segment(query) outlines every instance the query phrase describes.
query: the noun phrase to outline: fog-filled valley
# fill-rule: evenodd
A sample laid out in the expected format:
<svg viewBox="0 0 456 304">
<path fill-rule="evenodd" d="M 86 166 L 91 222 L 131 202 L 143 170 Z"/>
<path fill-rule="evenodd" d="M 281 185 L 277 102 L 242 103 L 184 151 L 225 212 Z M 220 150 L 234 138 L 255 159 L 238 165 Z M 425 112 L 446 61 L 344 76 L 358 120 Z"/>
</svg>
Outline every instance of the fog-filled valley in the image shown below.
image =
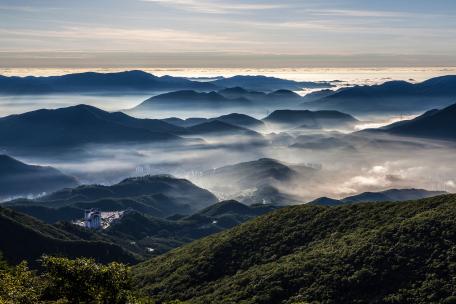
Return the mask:
<svg viewBox="0 0 456 304">
<path fill-rule="evenodd" d="M 141 294 L 167 300 L 175 299 L 175 295 L 202 303 L 214 296 L 208 284 L 221 284 L 218 272 L 199 283 L 199 276 L 211 271 L 192 271 L 193 264 L 180 261 L 194 256 L 193 247 L 206 253 L 195 264 L 204 267 L 214 262 L 208 247 L 221 255 L 233 254 L 222 261 L 232 261 L 223 280 L 237 280 L 238 262 L 258 273 L 257 266 L 270 261 L 269 253 L 255 254 L 250 258 L 235 250 L 237 242 L 242 242 L 246 253 L 257 251 L 245 244 L 244 236 L 282 255 L 304 254 L 299 244 L 312 244 L 298 237 L 298 226 L 317 242 L 326 245 L 328 234 L 350 231 L 344 223 L 353 220 L 364 231 L 377 235 L 370 220 L 380 225 L 399 225 L 418 210 L 416 205 L 425 202 L 445 211 L 456 190 L 456 76 L 441 76 L 421 81 L 391 81 L 340 85 L 341 80 L 293 80 L 269 76 L 247 75 L 214 78 L 158 76 L 141 71 L 125 71 L 105 74 L 91 72 L 48 77 L 0 76 L 0 228 L 7 233 L 0 234 L 0 250 L 8 263 L 16 264 L 25 259 L 33 269 L 39 269 L 43 254 L 71 258 L 92 257 L 91 263 L 119 262 L 133 265 L 134 283 Z M 183 291 L 172 273 L 174 268 L 195 274 L 184 284 L 196 284 L 190 291 Z M 270 232 L 261 242 L 251 225 Z M 221 289 L 228 298 L 239 299 L 237 294 Z M 19 246 L 17 238 L 29 244 L 30 248 Z M 173 293 L 169 294 L 166 286 L 172 286 Z M 263 221 L 271 217 L 270 227 Z M 151 267 L 149 259 L 159 263 Z M 324 253 L 333 252 L 324 246 Z M 165 280 L 172 280 L 163 288 Z"/>
<path fill-rule="evenodd" d="M 91 73 L 68 75 L 65 83 L 60 77 L 27 79 L 27 85 L 34 85 L 23 96 L 21 78 L 3 77 L 2 97 L 19 112 L 0 120 L 0 131 L 3 153 L 29 164 L 52 166 L 73 177 L 81 184 L 112 184 L 132 176 L 167 174 L 188 179 L 204 188 L 211 190 L 221 199 L 238 199 L 249 203 L 274 202 L 269 191 L 276 191 L 277 202 L 281 204 L 305 203 L 322 196 L 339 198 L 367 191 L 379 191 L 391 188 L 423 188 L 431 190 L 454 191 L 456 179 L 454 172 L 454 144 L 451 136 L 413 136 L 384 131 L 370 132 L 365 129 L 378 129 L 402 121 L 412 120 L 426 111 L 451 105 L 454 101 L 454 76 L 441 77 L 415 84 L 389 82 L 372 86 L 338 88 L 330 81 L 302 82 L 269 77 L 239 76 L 202 82 L 170 77 L 157 77 L 139 71 L 124 73 L 104 74 Z M 408 106 L 385 109 L 374 104 L 378 98 L 412 103 L 417 110 L 411 111 Z M 342 94 L 342 105 L 348 103 L 347 97 L 350 93 L 350 103 L 372 104 L 370 109 L 359 107 L 353 114 L 347 107 L 334 104 Z M 309 87 L 317 90 L 302 96 L 294 92 Z M 32 197 L 46 192 L 40 193 L 16 193 Z M 275 165 L 290 171 L 286 173 L 276 170 Z M 53 110 L 29 111 L 42 108 L 57 108 Z M 328 101 L 336 108 L 327 110 Z M 385 91 L 389 97 L 381 97 Z M 24 107 L 22 112 L 15 106 Z M 270 199 L 264 198 L 264 191 Z"/>
</svg>

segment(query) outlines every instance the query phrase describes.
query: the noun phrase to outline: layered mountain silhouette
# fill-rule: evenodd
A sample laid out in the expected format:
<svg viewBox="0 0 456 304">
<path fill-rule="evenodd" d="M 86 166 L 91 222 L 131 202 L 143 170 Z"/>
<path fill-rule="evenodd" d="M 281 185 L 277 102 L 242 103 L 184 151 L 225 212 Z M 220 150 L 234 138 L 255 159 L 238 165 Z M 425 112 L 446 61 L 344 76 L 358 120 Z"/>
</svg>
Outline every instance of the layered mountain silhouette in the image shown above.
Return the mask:
<svg viewBox="0 0 456 304">
<path fill-rule="evenodd" d="M 176 117 L 169 117 L 171 118 L 166 118 L 161 120 L 163 121 L 170 124 L 184 128 L 189 127 L 203 123 L 207 122 L 209 120 L 206 118 L 200 118 L 198 117 L 183 119 Z"/>
<path fill-rule="evenodd" d="M 328 97 L 336 93 L 337 92 L 329 89 L 325 89 L 323 90 L 315 91 L 307 94 L 302 97 L 303 102 L 308 102 L 315 101 L 321 99 L 325 97 Z"/>
<path fill-rule="evenodd" d="M 73 74 L 69 74 L 61 76 L 39 77 L 30 76 L 26 77 L 12 77 L 0 76 L 0 94 L 32 94 L 55 93 L 106 92 L 106 93 L 121 92 L 141 92 L 164 91 L 190 89 L 201 90 L 212 90 L 216 88 L 212 83 L 192 81 L 184 78 L 167 76 L 158 77 L 142 71 L 136 70 L 114 73 L 102 73 L 90 72 Z"/>
<path fill-rule="evenodd" d="M 450 106 L 440 110 L 431 110 L 414 119 L 405 121 L 401 121 L 379 129 L 366 130 L 366 133 L 371 132 L 385 132 L 391 134 L 403 136 L 408 136 L 424 138 L 448 140 L 456 141 L 456 126 L 455 122 L 456 116 L 456 103 Z"/>
<path fill-rule="evenodd" d="M 303 98 L 299 95 L 289 90 L 276 90 L 269 93 L 265 93 L 256 91 L 249 91 L 240 87 L 235 87 L 217 91 L 205 92 L 200 92 L 193 90 L 185 90 L 166 93 L 151 97 L 129 111 L 135 112 L 148 111 L 169 108 L 177 108 L 188 107 L 192 110 L 192 107 L 201 108 L 226 108 L 265 107 L 295 106 L 302 102 Z"/>
<path fill-rule="evenodd" d="M 235 87 L 241 87 L 248 90 L 254 90 L 268 92 L 281 89 L 297 91 L 295 90 L 301 90 L 305 88 L 328 88 L 333 86 L 328 82 L 301 82 L 273 77 L 261 76 L 245 76 L 239 75 L 233 77 L 217 79 L 217 80 L 210 82 L 216 85 L 222 87 L 230 88 Z"/>
<path fill-rule="evenodd" d="M 69 188 L 61 190 L 27 203 L 29 205 L 39 205 L 49 207 L 61 207 L 70 205 L 88 208 L 99 208 L 103 210 L 115 206 L 115 210 L 123 210 L 127 208 L 135 209 L 141 212 L 147 212 L 147 207 L 160 209 L 164 216 L 179 213 L 189 213 L 188 211 L 197 211 L 213 204 L 218 201 L 216 197 L 208 191 L 198 187 L 186 179 L 181 179 L 168 175 L 147 175 L 145 176 L 128 178 L 116 184 L 110 186 L 98 185 L 85 185 L 74 188 Z M 111 201 L 103 201 L 106 199 L 126 199 L 129 198 L 137 198 L 137 203 L 119 200 L 117 202 L 118 207 Z M 15 205 L 24 204 L 18 201 L 10 203 Z M 172 210 L 175 206 L 181 206 L 181 209 Z M 146 199 L 150 196 L 150 200 Z"/>
<path fill-rule="evenodd" d="M 313 205 L 332 206 L 347 204 L 357 203 L 372 202 L 403 201 L 414 200 L 433 197 L 449 193 L 442 191 L 430 191 L 422 189 L 390 189 L 385 191 L 377 192 L 366 192 L 356 195 L 347 197 L 339 200 L 333 199 L 326 197 L 319 198 L 309 203 Z"/>
<path fill-rule="evenodd" d="M 348 114 L 336 111 L 320 111 L 298 110 L 276 110 L 262 120 L 266 123 L 288 128 L 307 128 L 311 129 L 330 128 L 353 127 L 359 120 Z"/>
<path fill-rule="evenodd" d="M 456 98 L 456 76 L 450 75 L 448 76 L 436 77 L 420 83 L 414 84 L 403 81 L 391 81 L 380 85 L 364 86 L 357 86 L 349 88 L 341 89 L 333 94 L 314 101 L 303 103 L 302 106 L 309 109 L 330 110 L 337 110 L 355 114 L 382 112 L 391 113 L 405 113 L 409 112 L 414 113 L 431 109 L 437 107 L 447 106 L 455 102 Z"/>
<path fill-rule="evenodd" d="M 122 113 L 109 113 L 88 105 L 78 105 L 70 107 L 53 110 L 44 109 L 0 118 L 0 147 L 5 149 L 12 148 L 55 148 L 75 146 L 92 143 L 150 142 L 175 141 L 182 140 L 179 136 L 172 134 L 182 130 L 175 126 L 159 120 L 137 119 Z"/>
<path fill-rule="evenodd" d="M 132 111 L 148 111 L 161 108 L 171 108 L 192 107 L 213 108 L 235 106 L 250 106 L 251 104 L 250 100 L 243 98 L 230 99 L 223 96 L 216 92 L 199 92 L 191 90 L 186 90 L 184 91 L 178 91 L 157 95 L 146 100 L 131 110 Z"/>
<path fill-rule="evenodd" d="M 165 122 L 181 127 L 191 127 L 200 124 L 213 121 L 218 121 L 230 124 L 231 125 L 247 128 L 256 129 L 260 129 L 265 126 L 263 122 L 250 116 L 244 114 L 234 113 L 223 115 L 218 117 L 210 118 L 192 118 L 182 119 L 174 117 L 163 119 L 161 119 Z"/>
<path fill-rule="evenodd" d="M 234 99 L 237 98 L 244 98 L 251 101 L 253 103 L 258 106 L 277 106 L 296 105 L 303 101 L 302 96 L 290 90 L 282 89 L 272 91 L 267 93 L 259 91 L 250 91 L 240 87 L 233 87 L 218 91 L 218 95 L 219 94 L 225 97 Z"/>
<path fill-rule="evenodd" d="M 121 211 L 130 210 L 158 218 L 164 218 L 176 214 L 188 215 L 212 205 L 219 201 L 212 193 L 195 185 L 188 180 L 175 178 L 167 175 L 156 175 L 131 178 L 126 179 L 117 184 L 111 186 L 97 185 L 84 185 L 74 188 L 67 188 L 33 200 L 25 199 L 18 199 L 4 203 L 3 205 L 23 213 L 30 215 L 48 223 L 54 223 L 60 221 L 72 221 L 81 218 L 85 209 L 97 208 L 102 211 Z"/>
<path fill-rule="evenodd" d="M 255 129 L 260 129 L 264 127 L 265 126 L 263 122 L 250 116 L 243 114 L 236 113 L 232 113 L 230 114 L 224 115 L 214 118 L 209 119 L 211 120 L 215 120 L 227 123 L 233 125 L 246 128 Z"/>
<path fill-rule="evenodd" d="M 66 175 L 54 168 L 26 164 L 6 155 L 0 155 L 0 199 L 21 196 L 34 196 L 56 191 L 68 187 L 75 187 L 79 182 L 73 177 Z"/>
<path fill-rule="evenodd" d="M 210 91 L 216 90 L 221 88 L 242 87 L 249 90 L 270 91 L 283 89 L 292 90 L 300 90 L 304 88 L 327 88 L 333 86 L 328 82 L 300 82 L 272 77 L 258 76 L 236 76 L 228 78 L 221 78 L 214 81 L 194 81 L 183 77 L 163 76 L 159 77 L 140 70 L 129 71 L 110 73 L 105 73 L 89 72 L 70 74 L 59 76 L 37 77 L 33 76 L 21 77 L 13 76 L 9 77 L 0 75 L 0 94 L 36 94 L 98 92 L 103 93 L 124 92 L 147 92 L 187 90 Z"/>
</svg>

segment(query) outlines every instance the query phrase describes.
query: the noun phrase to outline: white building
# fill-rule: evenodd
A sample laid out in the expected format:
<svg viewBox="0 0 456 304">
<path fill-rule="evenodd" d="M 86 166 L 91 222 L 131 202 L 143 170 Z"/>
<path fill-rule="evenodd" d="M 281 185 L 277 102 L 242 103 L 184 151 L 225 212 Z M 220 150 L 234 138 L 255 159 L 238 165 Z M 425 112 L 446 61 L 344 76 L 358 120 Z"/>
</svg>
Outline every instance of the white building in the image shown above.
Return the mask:
<svg viewBox="0 0 456 304">
<path fill-rule="evenodd" d="M 99 210 L 97 209 L 87 209 L 89 210 L 85 210 L 84 219 L 84 225 L 86 228 L 95 229 L 100 229 L 101 227 L 101 214 Z"/>
</svg>

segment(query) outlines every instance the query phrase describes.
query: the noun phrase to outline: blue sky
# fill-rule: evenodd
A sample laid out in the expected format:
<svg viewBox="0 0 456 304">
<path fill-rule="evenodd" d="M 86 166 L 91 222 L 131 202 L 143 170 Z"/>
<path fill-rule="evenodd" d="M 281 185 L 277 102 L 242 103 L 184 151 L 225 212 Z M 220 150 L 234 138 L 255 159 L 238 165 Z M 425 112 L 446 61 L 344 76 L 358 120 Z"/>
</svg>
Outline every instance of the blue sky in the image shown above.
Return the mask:
<svg viewBox="0 0 456 304">
<path fill-rule="evenodd" d="M 381 65 L 388 65 L 389 60 L 393 65 L 412 65 L 425 62 L 431 65 L 455 65 L 456 57 L 456 1 L 452 0 L 374 0 L 320 0 L 316 1 L 298 0 L 271 1 L 267 0 L 96 0 L 61 1 L 39 0 L 0 0 L 0 61 L 8 59 L 9 65 L 30 60 L 52 63 L 52 57 L 62 57 L 78 54 L 79 58 L 87 56 L 88 60 L 95 60 L 92 54 L 109 54 L 106 58 L 114 58 L 121 53 L 125 61 L 129 54 L 137 62 L 146 61 L 153 55 L 164 64 L 177 58 L 182 65 L 208 60 L 219 61 L 221 65 L 229 65 L 238 60 L 252 60 L 252 64 L 267 64 L 268 58 L 288 64 L 299 61 L 311 63 L 327 61 L 339 65 L 356 65 L 357 60 L 377 62 Z"/>
</svg>

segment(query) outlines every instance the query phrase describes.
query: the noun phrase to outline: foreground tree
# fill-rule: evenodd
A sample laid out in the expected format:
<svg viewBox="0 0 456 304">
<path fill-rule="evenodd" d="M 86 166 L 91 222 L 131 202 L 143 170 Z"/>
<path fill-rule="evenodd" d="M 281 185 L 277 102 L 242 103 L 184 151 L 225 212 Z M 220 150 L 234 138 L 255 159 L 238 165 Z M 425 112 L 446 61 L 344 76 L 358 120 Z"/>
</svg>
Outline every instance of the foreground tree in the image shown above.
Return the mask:
<svg viewBox="0 0 456 304">
<path fill-rule="evenodd" d="M 127 266 L 116 262 L 105 265 L 96 263 L 93 259 L 81 258 L 73 260 L 57 257 L 43 257 L 42 262 L 44 271 L 39 275 L 29 269 L 25 262 L 13 267 L 9 267 L 4 263 L 0 263 L 0 304 L 5 304 L 70 303 L 113 304 L 138 303 L 131 295 L 129 270 Z"/>
<path fill-rule="evenodd" d="M 45 291 L 47 297 L 54 299 L 58 299 L 62 298 L 66 299 L 71 303 L 107 303 L 118 304 L 127 303 L 130 298 L 130 283 L 128 267 L 122 264 L 114 262 L 106 265 L 98 264 L 92 259 L 82 258 L 71 260 L 65 258 L 51 257 L 43 257 L 43 264 L 46 269 L 45 277 L 48 285 Z"/>
</svg>

